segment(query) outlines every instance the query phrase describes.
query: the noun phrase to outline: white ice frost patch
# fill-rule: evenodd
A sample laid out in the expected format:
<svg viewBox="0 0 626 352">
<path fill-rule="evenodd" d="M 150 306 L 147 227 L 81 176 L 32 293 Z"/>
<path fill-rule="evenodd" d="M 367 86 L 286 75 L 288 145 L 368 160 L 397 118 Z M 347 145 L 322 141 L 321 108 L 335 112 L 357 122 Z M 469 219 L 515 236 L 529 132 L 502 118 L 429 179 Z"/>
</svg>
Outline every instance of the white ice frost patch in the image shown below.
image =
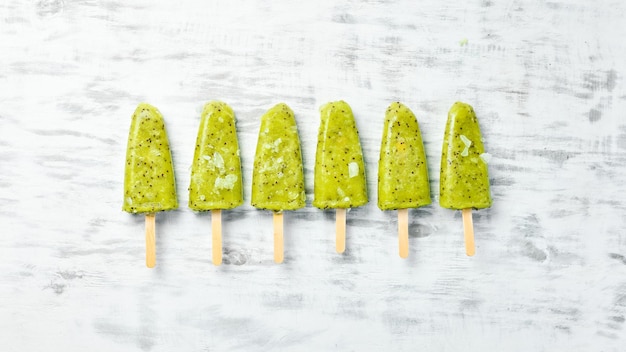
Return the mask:
<svg viewBox="0 0 626 352">
<path fill-rule="evenodd" d="M 280 144 L 282 143 L 282 139 L 281 138 L 277 138 L 273 143 L 264 143 L 263 147 L 266 149 L 271 149 L 272 152 L 277 153 L 278 153 Z"/>
<path fill-rule="evenodd" d="M 488 153 L 483 153 L 479 156 L 485 163 L 489 163 L 492 158 L 492 155 Z"/>
<path fill-rule="evenodd" d="M 233 174 L 229 174 L 224 177 L 217 177 L 215 181 L 214 186 L 216 190 L 220 190 L 224 189 L 231 190 L 233 189 L 237 180 L 237 176 Z"/>
<path fill-rule="evenodd" d="M 224 160 L 219 152 L 215 152 L 213 156 L 213 163 L 216 168 L 219 169 L 220 172 L 224 172 Z"/>
<path fill-rule="evenodd" d="M 466 136 L 461 134 L 460 137 L 461 140 L 465 146 L 464 150 L 462 151 L 461 156 L 468 156 L 468 150 L 472 143 Z"/>
<path fill-rule="evenodd" d="M 162 154 L 160 150 L 155 148 L 154 148 L 149 151 L 149 152 L 152 156 L 157 157 L 161 156 Z"/>
<path fill-rule="evenodd" d="M 359 166 L 356 162 L 352 162 L 348 164 L 348 170 L 349 178 L 352 178 L 358 176 L 359 172 Z"/>
</svg>

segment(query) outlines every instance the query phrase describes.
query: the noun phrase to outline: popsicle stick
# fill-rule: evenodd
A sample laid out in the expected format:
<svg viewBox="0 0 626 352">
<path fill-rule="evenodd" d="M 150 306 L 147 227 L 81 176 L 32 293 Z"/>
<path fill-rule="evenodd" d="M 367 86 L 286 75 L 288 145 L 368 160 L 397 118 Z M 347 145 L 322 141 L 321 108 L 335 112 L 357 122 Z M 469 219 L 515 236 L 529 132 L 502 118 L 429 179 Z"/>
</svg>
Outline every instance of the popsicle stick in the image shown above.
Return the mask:
<svg viewBox="0 0 626 352">
<path fill-rule="evenodd" d="M 212 260 L 213 264 L 217 266 L 221 265 L 222 261 L 222 233 L 221 214 L 221 210 L 211 210 L 212 234 Z"/>
<path fill-rule="evenodd" d="M 282 263 L 284 258 L 284 251 L 283 228 L 283 212 L 274 212 L 273 215 L 274 237 L 274 259 L 275 263 Z"/>
<path fill-rule="evenodd" d="M 475 248 L 474 235 L 472 213 L 472 208 L 462 209 L 462 213 L 464 228 L 464 233 L 466 252 L 467 256 L 473 256 L 475 253 Z"/>
<path fill-rule="evenodd" d="M 346 241 L 345 233 L 346 231 L 346 209 L 338 208 L 336 210 L 336 249 L 337 253 L 342 253 L 345 251 Z"/>
<path fill-rule="evenodd" d="M 149 269 L 155 267 L 156 261 L 156 250 L 155 227 L 155 213 L 150 213 L 145 215 L 145 229 L 146 251 L 146 265 Z"/>
<path fill-rule="evenodd" d="M 409 247 L 408 224 L 408 209 L 398 209 L 398 227 L 399 249 L 399 254 L 401 258 L 407 258 L 409 253 Z"/>
</svg>

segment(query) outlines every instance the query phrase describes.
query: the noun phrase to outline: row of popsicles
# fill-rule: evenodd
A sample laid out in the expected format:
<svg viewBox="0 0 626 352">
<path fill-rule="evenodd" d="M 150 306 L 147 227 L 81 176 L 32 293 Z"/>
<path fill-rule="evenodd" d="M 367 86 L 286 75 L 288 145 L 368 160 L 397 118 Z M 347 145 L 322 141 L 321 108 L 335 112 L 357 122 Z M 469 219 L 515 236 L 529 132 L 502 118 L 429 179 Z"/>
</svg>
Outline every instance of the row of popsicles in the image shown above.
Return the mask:
<svg viewBox="0 0 626 352">
<path fill-rule="evenodd" d="M 196 142 L 189 189 L 189 207 L 196 211 L 211 211 L 213 264 L 219 265 L 222 260 L 221 231 L 221 210 L 235 208 L 243 203 L 241 164 L 234 111 L 225 102 L 213 101 L 206 104 L 203 110 Z M 345 229 L 346 209 L 360 206 L 368 203 L 363 156 L 355 120 L 349 105 L 342 100 L 322 105 L 314 175 L 314 206 L 321 209 L 336 208 L 336 250 L 341 254 L 345 249 Z M 127 148 L 123 211 L 146 214 L 146 265 L 152 268 L 156 262 L 155 235 L 155 212 L 174 209 L 178 206 L 171 155 L 163 118 L 159 111 L 149 104 L 141 103 L 133 114 Z M 262 115 L 253 171 L 251 204 L 256 208 L 274 210 L 274 259 L 278 263 L 283 262 L 283 242 L 282 219 L 284 210 L 295 210 L 305 206 L 304 178 L 300 142 L 294 113 L 286 104 L 280 103 Z M 404 258 L 408 256 L 408 208 L 417 208 L 431 203 L 427 165 L 421 134 L 416 117 L 409 108 L 399 102 L 393 102 L 386 111 L 378 174 L 378 207 L 383 210 L 398 209 L 399 255 Z M 491 204 L 486 157 L 476 115 L 470 105 L 458 102 L 450 109 L 443 143 L 440 184 L 440 205 L 446 208 L 462 210 L 467 256 L 475 253 L 471 209 L 488 208 Z"/>
</svg>

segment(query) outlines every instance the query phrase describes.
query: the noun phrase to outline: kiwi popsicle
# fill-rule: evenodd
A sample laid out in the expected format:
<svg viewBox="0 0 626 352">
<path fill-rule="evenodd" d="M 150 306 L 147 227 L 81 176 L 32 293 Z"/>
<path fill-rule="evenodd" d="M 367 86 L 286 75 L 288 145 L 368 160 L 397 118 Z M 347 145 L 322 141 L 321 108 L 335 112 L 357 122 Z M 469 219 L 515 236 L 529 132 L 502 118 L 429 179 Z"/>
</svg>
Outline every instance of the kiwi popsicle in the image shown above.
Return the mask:
<svg viewBox="0 0 626 352">
<path fill-rule="evenodd" d="M 305 197 L 303 169 L 299 135 L 293 111 L 285 103 L 280 103 L 271 108 L 262 116 L 254 163 L 252 186 L 252 197 L 251 204 L 256 208 L 274 210 L 274 259 L 276 263 L 280 263 L 284 260 L 283 251 L 283 210 L 296 210 L 305 206 Z"/>
<path fill-rule="evenodd" d="M 456 102 L 450 109 L 447 120 L 442 150 L 440 184 L 440 195 L 439 202 L 442 207 L 451 209 L 462 210 L 464 223 L 466 248 L 467 255 L 471 256 L 475 254 L 475 250 L 471 209 L 481 209 L 490 207 L 492 203 L 489 184 L 487 164 L 485 159 L 483 142 L 477 118 L 473 109 L 468 103 Z"/>
<path fill-rule="evenodd" d="M 211 211 L 212 227 L 212 245 L 213 261 L 214 265 L 220 265 L 222 260 L 221 221 L 221 210 L 235 208 L 243 203 L 242 180 L 240 154 L 236 130 L 235 116 L 232 108 L 222 101 L 211 101 L 204 106 L 199 127 L 191 171 L 191 179 L 189 189 L 189 207 L 196 211 Z"/>
<path fill-rule="evenodd" d="M 146 213 L 146 266 L 154 267 L 156 263 L 155 226 L 155 212 L 176 209 L 178 206 L 174 174 L 170 149 L 163 118 L 157 108 L 146 103 L 140 103 L 132 116 L 127 148 L 124 184 L 124 195 L 123 210 L 132 213 Z"/>
<path fill-rule="evenodd" d="M 405 259 L 408 255 L 408 208 L 415 208 L 427 205 L 431 203 L 427 164 L 421 134 L 416 117 L 408 107 L 399 102 L 393 102 L 386 111 L 379 163 L 378 174 L 378 207 L 382 210 L 389 210 L 398 209 L 399 255 Z"/>
<path fill-rule="evenodd" d="M 314 182 L 314 196 L 313 205 L 321 209 L 336 208 L 336 241 L 336 248 L 338 253 L 343 253 L 345 249 L 345 209 L 361 206 L 368 202 L 364 163 L 358 132 L 353 114 L 349 105 L 343 101 L 329 102 L 320 108 L 321 118 L 316 155 Z"/>
</svg>

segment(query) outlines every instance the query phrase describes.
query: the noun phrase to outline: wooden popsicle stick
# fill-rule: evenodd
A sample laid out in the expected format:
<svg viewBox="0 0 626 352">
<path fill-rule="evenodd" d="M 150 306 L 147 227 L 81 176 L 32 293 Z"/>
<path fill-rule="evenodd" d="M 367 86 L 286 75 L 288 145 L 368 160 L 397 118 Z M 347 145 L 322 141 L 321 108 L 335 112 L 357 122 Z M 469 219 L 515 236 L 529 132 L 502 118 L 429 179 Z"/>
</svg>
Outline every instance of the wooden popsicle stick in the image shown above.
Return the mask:
<svg viewBox="0 0 626 352">
<path fill-rule="evenodd" d="M 211 210 L 212 236 L 212 260 L 213 264 L 217 266 L 221 265 L 222 261 L 222 233 L 221 214 L 221 210 Z"/>
<path fill-rule="evenodd" d="M 464 228 L 464 233 L 466 252 L 467 256 L 473 256 L 475 253 L 475 248 L 474 235 L 472 213 L 472 208 L 462 209 L 462 213 Z"/>
<path fill-rule="evenodd" d="M 273 215 L 274 239 L 274 259 L 275 263 L 282 263 L 284 259 L 284 250 L 283 227 L 283 212 L 274 212 Z"/>
<path fill-rule="evenodd" d="M 346 229 L 346 209 L 338 208 L 336 210 L 336 249 L 337 253 L 342 253 L 345 251 L 346 243 L 346 239 L 345 235 Z"/>
<path fill-rule="evenodd" d="M 399 254 L 401 258 L 407 258 L 409 254 L 409 247 L 408 224 L 408 209 L 398 209 L 398 228 L 399 250 Z"/>
<path fill-rule="evenodd" d="M 145 215 L 145 229 L 146 251 L 146 265 L 149 269 L 155 267 L 156 263 L 156 250 L 155 227 L 155 213 L 150 213 Z"/>
</svg>

